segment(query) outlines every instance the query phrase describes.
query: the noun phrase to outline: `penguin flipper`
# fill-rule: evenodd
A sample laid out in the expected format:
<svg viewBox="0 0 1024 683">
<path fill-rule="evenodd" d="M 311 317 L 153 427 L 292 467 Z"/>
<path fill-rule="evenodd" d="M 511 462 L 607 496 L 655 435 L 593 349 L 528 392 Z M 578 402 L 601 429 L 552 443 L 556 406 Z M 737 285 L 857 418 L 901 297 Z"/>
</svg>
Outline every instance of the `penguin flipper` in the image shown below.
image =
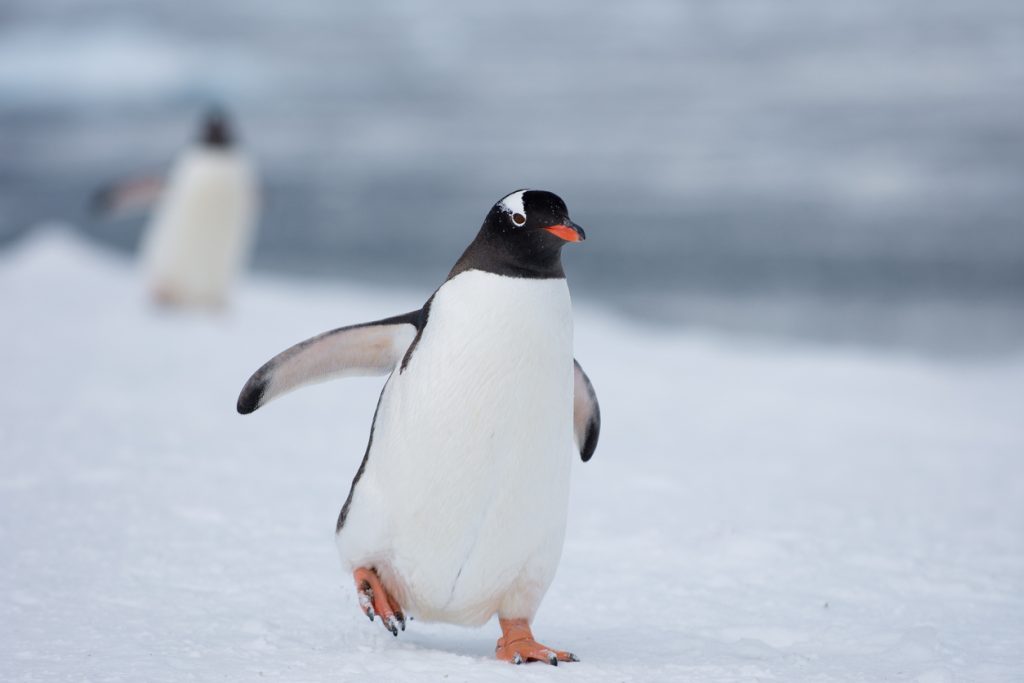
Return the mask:
<svg viewBox="0 0 1024 683">
<path fill-rule="evenodd" d="M 162 193 L 165 185 L 165 178 L 158 176 L 148 176 L 120 180 L 109 183 L 97 189 L 92 196 L 90 204 L 92 212 L 96 215 L 107 217 L 116 216 L 138 210 L 146 209 L 154 204 Z"/>
<path fill-rule="evenodd" d="M 341 377 L 382 375 L 391 372 L 402 359 L 421 327 L 422 309 L 406 314 L 373 322 L 345 327 L 326 332 L 299 343 L 280 353 L 266 363 L 249 378 L 238 397 L 237 409 L 240 414 L 248 414 L 279 396 L 302 386 Z"/>
<path fill-rule="evenodd" d="M 593 386 L 588 377 L 578 362 L 574 360 L 574 399 L 573 422 L 575 439 L 582 460 L 587 463 L 596 449 L 600 430 L 601 421 L 599 404 Z"/>
</svg>

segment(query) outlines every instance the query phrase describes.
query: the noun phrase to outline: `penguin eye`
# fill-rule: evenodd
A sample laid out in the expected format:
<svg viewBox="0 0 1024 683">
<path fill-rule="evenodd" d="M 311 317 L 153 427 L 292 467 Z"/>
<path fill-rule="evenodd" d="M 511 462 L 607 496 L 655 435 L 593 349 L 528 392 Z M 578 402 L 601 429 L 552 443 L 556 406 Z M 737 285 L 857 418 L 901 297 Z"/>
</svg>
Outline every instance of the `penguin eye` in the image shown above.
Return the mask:
<svg viewBox="0 0 1024 683">
<path fill-rule="evenodd" d="M 521 226 L 525 224 L 526 220 L 525 216 L 519 213 L 513 213 L 512 218 L 513 223 L 517 226 Z"/>
</svg>

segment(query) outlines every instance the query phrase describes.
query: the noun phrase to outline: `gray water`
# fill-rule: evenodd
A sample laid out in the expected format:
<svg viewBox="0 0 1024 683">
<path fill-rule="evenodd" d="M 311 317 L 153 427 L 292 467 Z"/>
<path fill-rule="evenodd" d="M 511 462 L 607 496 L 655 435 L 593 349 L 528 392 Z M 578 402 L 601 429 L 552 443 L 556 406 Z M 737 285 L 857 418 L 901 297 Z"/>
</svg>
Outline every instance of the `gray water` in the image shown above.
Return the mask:
<svg viewBox="0 0 1024 683">
<path fill-rule="evenodd" d="M 265 206 L 256 258 L 257 269 L 420 287 L 426 294 L 438 283 L 497 198 L 521 186 L 549 189 L 561 194 L 590 239 L 565 257 L 575 297 L 657 322 L 759 336 L 892 346 L 919 351 L 1002 352 L 1024 348 L 1024 4 L 1015 0 L 783 1 L 518 2 L 514 4 L 386 2 L 56 1 L 7 0 L 0 9 L 0 246 L 42 221 L 63 219 L 115 249 L 133 249 L 143 218 L 106 222 L 87 214 L 88 196 L 98 183 L 136 172 L 160 171 L 191 136 L 198 113 L 211 101 L 229 106 L 262 173 Z"/>
</svg>

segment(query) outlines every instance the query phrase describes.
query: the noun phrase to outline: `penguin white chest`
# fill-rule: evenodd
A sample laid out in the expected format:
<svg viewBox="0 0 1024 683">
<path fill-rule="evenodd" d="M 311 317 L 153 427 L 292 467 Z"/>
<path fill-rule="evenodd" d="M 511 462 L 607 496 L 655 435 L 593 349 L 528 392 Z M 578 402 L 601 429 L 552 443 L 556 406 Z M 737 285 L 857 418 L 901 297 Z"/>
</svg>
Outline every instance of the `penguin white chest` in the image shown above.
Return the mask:
<svg viewBox="0 0 1024 683">
<path fill-rule="evenodd" d="M 157 297 L 170 303 L 193 305 L 219 305 L 225 303 L 228 289 L 248 254 L 257 212 L 256 184 L 253 171 L 248 161 L 237 152 L 200 149 L 188 151 L 181 157 L 171 173 L 167 189 L 149 225 L 142 245 L 143 257 L 150 288 Z"/>
<path fill-rule="evenodd" d="M 421 618 L 479 625 L 496 612 L 508 617 L 531 617 L 554 575 L 564 538 L 570 465 L 573 452 L 572 420 L 573 378 L 571 305 L 565 280 L 514 278 L 470 270 L 448 281 L 433 297 L 426 325 L 404 368 L 395 371 L 382 394 L 364 471 L 354 489 L 348 516 L 338 536 L 342 557 L 352 567 L 373 565 L 407 610 Z"/>
</svg>

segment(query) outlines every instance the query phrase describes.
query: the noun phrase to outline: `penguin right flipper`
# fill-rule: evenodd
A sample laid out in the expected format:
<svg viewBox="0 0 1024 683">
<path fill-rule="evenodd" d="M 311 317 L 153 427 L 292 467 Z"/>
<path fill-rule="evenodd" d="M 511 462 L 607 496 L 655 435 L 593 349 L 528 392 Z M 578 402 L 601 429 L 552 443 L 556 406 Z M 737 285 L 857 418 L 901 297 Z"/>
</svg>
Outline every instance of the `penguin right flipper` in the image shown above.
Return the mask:
<svg viewBox="0 0 1024 683">
<path fill-rule="evenodd" d="M 278 396 L 305 385 L 341 377 L 382 375 L 391 372 L 403 358 L 422 326 L 423 309 L 378 321 L 345 327 L 323 333 L 299 343 L 280 353 L 265 364 L 250 377 L 239 395 L 237 409 L 240 414 L 249 414 Z"/>
<path fill-rule="evenodd" d="M 133 211 L 147 209 L 155 203 L 162 193 L 165 185 L 165 178 L 157 176 L 148 176 L 120 180 L 106 184 L 95 191 L 91 198 L 90 207 L 93 213 L 100 216 L 115 216 Z"/>
<path fill-rule="evenodd" d="M 595 391 L 590 380 L 578 362 L 574 360 L 574 412 L 573 419 L 575 439 L 580 453 L 581 459 L 585 462 L 589 461 L 596 449 L 601 425 L 600 410 Z"/>
</svg>

